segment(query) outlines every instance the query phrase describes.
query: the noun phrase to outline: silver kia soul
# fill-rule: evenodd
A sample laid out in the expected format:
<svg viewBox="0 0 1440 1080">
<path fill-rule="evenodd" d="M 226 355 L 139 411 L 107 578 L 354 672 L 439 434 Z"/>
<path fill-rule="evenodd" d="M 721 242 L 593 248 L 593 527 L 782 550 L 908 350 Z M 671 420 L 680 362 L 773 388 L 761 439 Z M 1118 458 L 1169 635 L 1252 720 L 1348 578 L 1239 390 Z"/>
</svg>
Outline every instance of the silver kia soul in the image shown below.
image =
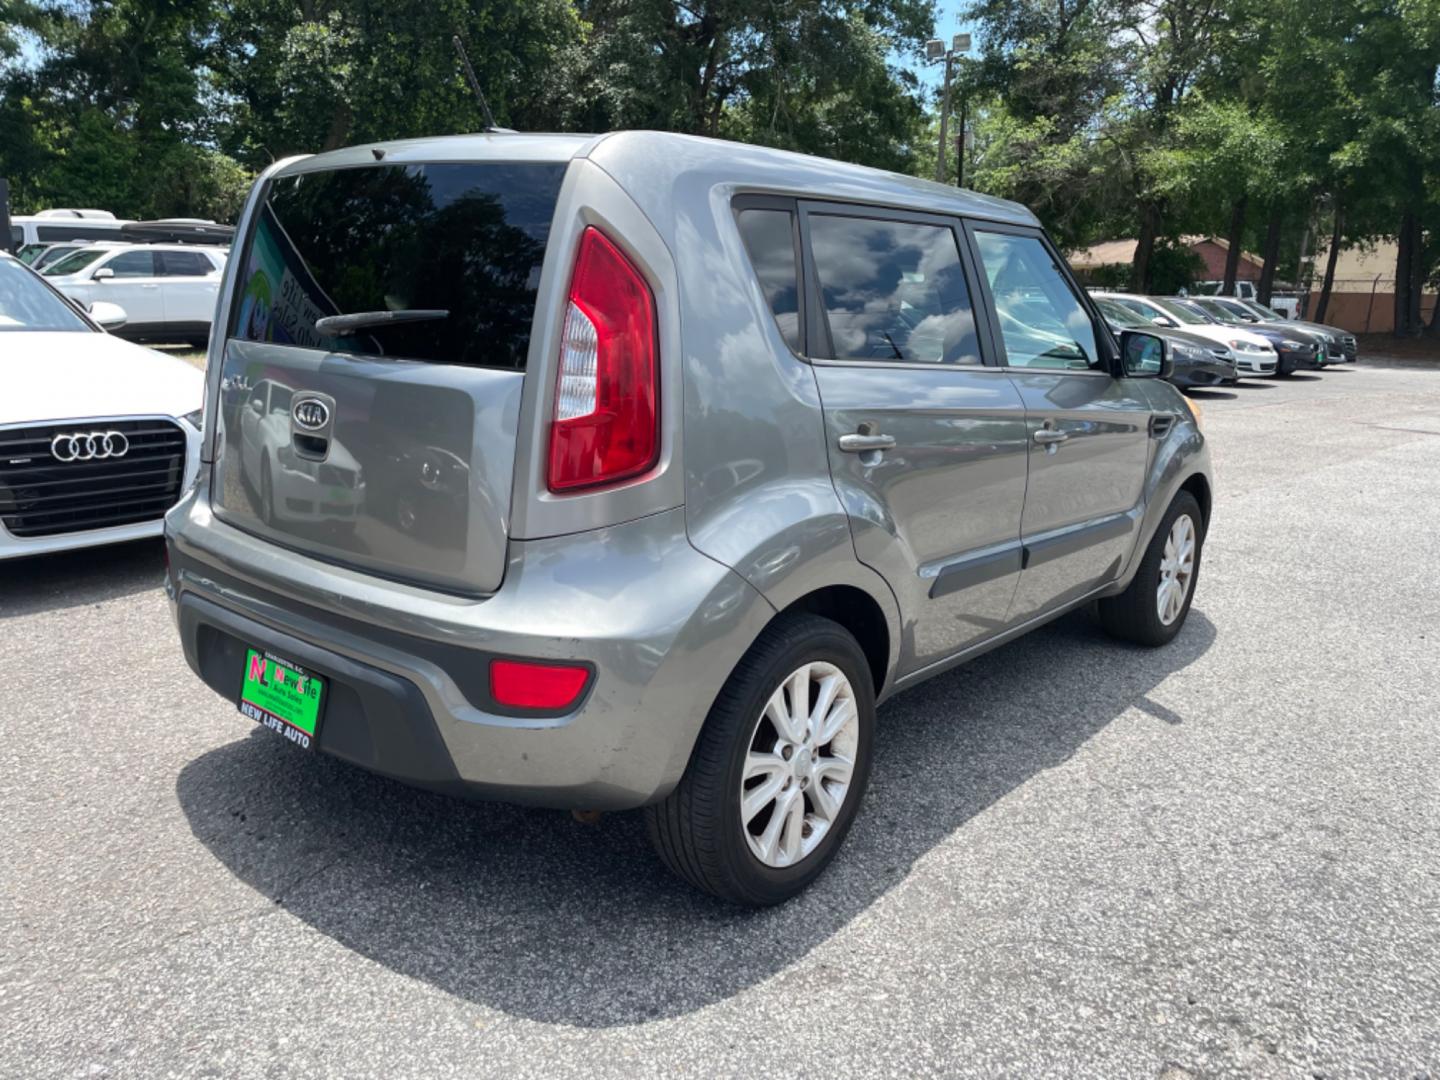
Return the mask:
<svg viewBox="0 0 1440 1080">
<path fill-rule="evenodd" d="M 743 904 L 774 904 L 804 889 L 834 857 L 862 801 L 873 753 L 877 702 L 1085 603 L 1121 638 L 1159 646 L 1179 633 L 1192 599 L 1212 502 L 1208 455 L 1197 412 L 1166 381 L 1165 343 L 1141 331 L 1115 340 L 1030 213 L 1019 206 L 919 180 L 778 151 L 671 134 L 631 132 L 601 136 L 493 134 L 376 144 L 279 162 L 259 178 L 245 210 L 214 323 L 201 479 L 167 518 L 170 593 L 188 663 L 213 689 L 292 743 L 425 788 L 559 808 L 644 810 L 660 857 L 695 886 Z"/>
</svg>

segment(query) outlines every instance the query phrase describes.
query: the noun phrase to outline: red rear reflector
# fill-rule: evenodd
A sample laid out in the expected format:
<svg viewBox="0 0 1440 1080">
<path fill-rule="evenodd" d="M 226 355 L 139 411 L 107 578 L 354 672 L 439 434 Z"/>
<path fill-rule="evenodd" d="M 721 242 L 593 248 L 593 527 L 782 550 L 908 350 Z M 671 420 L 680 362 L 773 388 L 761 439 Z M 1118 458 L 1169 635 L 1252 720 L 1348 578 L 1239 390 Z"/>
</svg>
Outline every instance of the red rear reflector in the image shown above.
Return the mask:
<svg viewBox="0 0 1440 1080">
<path fill-rule="evenodd" d="M 586 686 L 590 671 L 583 666 L 553 664 L 497 659 L 490 663 L 490 685 L 492 697 L 501 705 L 520 708 L 553 710 L 568 707 L 576 701 Z"/>
<path fill-rule="evenodd" d="M 658 459 L 658 332 L 653 293 L 630 259 L 592 225 L 581 235 L 562 333 L 558 381 L 550 437 L 547 485 L 551 491 L 561 492 L 619 482 L 648 471 Z"/>
</svg>

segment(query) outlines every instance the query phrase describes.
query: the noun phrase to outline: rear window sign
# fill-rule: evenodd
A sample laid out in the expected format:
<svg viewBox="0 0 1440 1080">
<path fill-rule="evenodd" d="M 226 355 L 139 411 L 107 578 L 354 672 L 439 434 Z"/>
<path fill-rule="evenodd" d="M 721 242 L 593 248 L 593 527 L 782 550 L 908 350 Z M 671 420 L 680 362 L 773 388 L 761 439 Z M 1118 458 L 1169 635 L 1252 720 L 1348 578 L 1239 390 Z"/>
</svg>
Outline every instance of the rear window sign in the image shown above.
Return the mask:
<svg viewBox="0 0 1440 1080">
<path fill-rule="evenodd" d="M 359 343 L 354 339 L 337 339 L 318 333 L 313 326 L 320 318 L 340 313 L 305 268 L 303 261 L 285 236 L 268 205 L 263 205 L 250 247 L 242 279 L 236 336 L 248 340 L 352 352 Z"/>
</svg>

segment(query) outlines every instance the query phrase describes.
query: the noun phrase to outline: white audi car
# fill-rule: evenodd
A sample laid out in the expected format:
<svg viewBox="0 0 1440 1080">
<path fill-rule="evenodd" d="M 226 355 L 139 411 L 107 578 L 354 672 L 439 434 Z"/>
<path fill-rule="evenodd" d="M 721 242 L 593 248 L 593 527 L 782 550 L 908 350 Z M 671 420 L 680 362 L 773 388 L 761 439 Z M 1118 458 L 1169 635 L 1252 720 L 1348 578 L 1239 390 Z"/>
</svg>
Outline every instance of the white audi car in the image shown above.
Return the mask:
<svg viewBox="0 0 1440 1080">
<path fill-rule="evenodd" d="M 94 303 L 88 315 L 18 260 L 0 250 L 0 560 L 161 535 L 164 514 L 179 498 L 198 470 L 203 374 L 185 361 L 123 341 L 102 328 L 124 324 L 125 312 L 114 304 Z"/>
</svg>

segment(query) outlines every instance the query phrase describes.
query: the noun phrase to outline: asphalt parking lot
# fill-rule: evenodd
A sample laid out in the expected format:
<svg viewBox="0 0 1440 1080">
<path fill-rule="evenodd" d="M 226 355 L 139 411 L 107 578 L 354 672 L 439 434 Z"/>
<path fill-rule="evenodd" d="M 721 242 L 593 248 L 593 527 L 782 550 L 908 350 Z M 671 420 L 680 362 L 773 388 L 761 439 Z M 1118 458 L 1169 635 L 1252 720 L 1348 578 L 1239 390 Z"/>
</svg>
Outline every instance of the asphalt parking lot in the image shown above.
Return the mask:
<svg viewBox="0 0 1440 1080">
<path fill-rule="evenodd" d="M 246 720 L 192 677 L 182 661 L 160 586 L 160 550 L 154 543 L 0 567 L 0 1074 L 17 1077 L 288 1077 L 769 1075 L 1418 1076 L 1440 1071 L 1440 368 L 1356 366 L 1201 395 L 1218 478 L 1214 521 L 1189 625 L 1167 650 L 1119 647 L 1079 613 L 883 706 L 870 796 L 840 861 L 807 895 L 776 911 L 736 912 L 691 892 L 658 865 L 633 814 L 578 826 L 568 815 L 447 801 L 303 753 Z"/>
</svg>

